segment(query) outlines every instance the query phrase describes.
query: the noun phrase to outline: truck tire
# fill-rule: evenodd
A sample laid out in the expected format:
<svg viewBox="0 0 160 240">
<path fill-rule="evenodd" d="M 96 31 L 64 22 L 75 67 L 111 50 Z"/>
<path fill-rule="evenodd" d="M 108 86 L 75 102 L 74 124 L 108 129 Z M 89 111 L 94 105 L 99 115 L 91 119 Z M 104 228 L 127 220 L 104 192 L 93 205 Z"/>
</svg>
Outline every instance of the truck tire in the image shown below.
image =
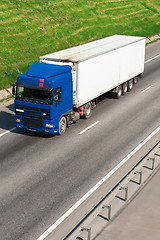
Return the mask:
<svg viewBox="0 0 160 240">
<path fill-rule="evenodd" d="M 121 97 L 122 93 L 122 85 L 119 85 L 116 89 L 116 98 L 119 99 Z"/>
<path fill-rule="evenodd" d="M 127 89 L 127 82 L 125 82 L 124 84 L 123 82 L 122 89 L 122 94 L 125 95 L 127 91 L 128 87 Z"/>
<path fill-rule="evenodd" d="M 135 76 L 133 79 L 133 84 L 136 84 L 137 82 L 137 78 Z"/>
<path fill-rule="evenodd" d="M 67 124 L 66 118 L 64 116 L 62 117 L 61 118 L 59 122 L 59 135 L 60 135 L 64 134 L 66 130 Z"/>
<path fill-rule="evenodd" d="M 92 113 L 92 107 L 90 102 L 84 105 L 84 115 L 83 115 L 85 119 L 91 118 L 90 117 Z"/>
<path fill-rule="evenodd" d="M 132 79 L 128 81 L 128 92 L 130 92 L 133 88 L 133 79 Z"/>
</svg>

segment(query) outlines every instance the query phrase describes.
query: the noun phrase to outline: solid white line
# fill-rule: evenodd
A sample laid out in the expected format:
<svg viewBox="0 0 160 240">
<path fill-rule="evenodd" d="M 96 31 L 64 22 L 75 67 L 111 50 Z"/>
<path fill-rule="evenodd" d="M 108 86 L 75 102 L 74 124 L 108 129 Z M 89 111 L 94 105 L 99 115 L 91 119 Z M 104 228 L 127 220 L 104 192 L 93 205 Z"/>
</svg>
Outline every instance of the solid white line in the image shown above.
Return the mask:
<svg viewBox="0 0 160 240">
<path fill-rule="evenodd" d="M 44 240 L 56 227 L 60 224 L 76 209 L 96 190 L 110 177 L 126 162 L 144 145 L 145 144 L 159 131 L 160 131 L 160 126 L 152 132 L 144 141 L 140 144 L 127 156 L 114 168 L 102 179 L 92 188 L 77 202 L 63 215 L 49 228 L 36 240 Z"/>
<path fill-rule="evenodd" d="M 144 62 L 147 63 L 159 57 L 160 57 L 160 54 Z"/>
<path fill-rule="evenodd" d="M 148 90 L 155 85 L 151 85 L 142 91 L 140 92 L 142 93 L 146 92 Z"/>
<path fill-rule="evenodd" d="M 78 133 L 80 135 L 84 133 L 85 132 L 99 123 L 101 121 L 97 121 L 82 131 Z"/>
<path fill-rule="evenodd" d="M 13 128 L 8 130 L 0 134 L 0 138 L 1 137 L 10 132 L 15 130 L 17 128 L 15 127 Z"/>
</svg>

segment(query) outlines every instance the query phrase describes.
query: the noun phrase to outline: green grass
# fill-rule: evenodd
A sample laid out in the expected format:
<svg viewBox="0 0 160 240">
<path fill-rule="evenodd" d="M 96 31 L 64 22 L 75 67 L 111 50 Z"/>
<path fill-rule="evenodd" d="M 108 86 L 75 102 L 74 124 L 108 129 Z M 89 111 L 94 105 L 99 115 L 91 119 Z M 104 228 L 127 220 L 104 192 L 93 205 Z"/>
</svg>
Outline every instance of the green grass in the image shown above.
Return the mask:
<svg viewBox="0 0 160 240">
<path fill-rule="evenodd" d="M 98 39 L 115 34 L 122 34 L 144 36 L 151 36 L 160 32 L 160 0 L 74 0 L 1 0 L 0 7 L 0 61 L 0 89 L 4 88 L 15 82 L 18 75 L 23 72 L 26 71 L 32 62 L 38 60 L 39 56 L 49 53 Z"/>
<path fill-rule="evenodd" d="M 0 100 L 0 103 L 9 101 L 10 100 L 14 98 L 16 96 L 12 95 L 10 96 L 9 96 L 5 98 Z"/>
<path fill-rule="evenodd" d="M 158 39 L 151 41 L 145 44 L 148 45 L 152 44 L 158 41 L 160 41 L 160 38 L 156 38 Z"/>
</svg>

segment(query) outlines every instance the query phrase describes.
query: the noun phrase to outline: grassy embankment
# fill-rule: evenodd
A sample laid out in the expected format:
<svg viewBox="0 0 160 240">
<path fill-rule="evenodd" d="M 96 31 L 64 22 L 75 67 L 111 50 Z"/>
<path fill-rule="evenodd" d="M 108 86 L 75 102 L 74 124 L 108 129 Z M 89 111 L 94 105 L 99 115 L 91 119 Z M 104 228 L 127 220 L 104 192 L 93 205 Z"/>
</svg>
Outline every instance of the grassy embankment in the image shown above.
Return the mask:
<svg viewBox="0 0 160 240">
<path fill-rule="evenodd" d="M 38 56 L 45 54 L 80 44 L 98 39 L 115 34 L 123 34 L 145 36 L 150 36 L 160 32 L 160 0 L 154 0 L 76 0 L 1 0 L 0 7 L 0 54 L 0 89 L 8 86 L 14 82 L 19 74 L 27 70 L 32 62 L 38 60 Z"/>
</svg>

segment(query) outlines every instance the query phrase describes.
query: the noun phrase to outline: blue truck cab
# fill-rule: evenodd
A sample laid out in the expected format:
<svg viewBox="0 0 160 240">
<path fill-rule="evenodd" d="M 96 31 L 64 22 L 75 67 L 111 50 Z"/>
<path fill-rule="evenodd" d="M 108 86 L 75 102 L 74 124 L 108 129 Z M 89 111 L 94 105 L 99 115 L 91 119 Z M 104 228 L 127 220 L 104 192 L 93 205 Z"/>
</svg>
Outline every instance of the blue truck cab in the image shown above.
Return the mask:
<svg viewBox="0 0 160 240">
<path fill-rule="evenodd" d="M 58 133 L 63 134 L 69 121 L 67 123 L 67 116 L 69 116 L 69 120 L 71 120 L 72 113 L 73 109 L 73 93 L 72 74 L 72 70 L 71 66 L 67 65 L 60 65 L 50 64 L 41 62 L 34 62 L 30 67 L 28 71 L 18 76 L 16 84 L 15 103 L 16 123 L 16 127 L 31 131 L 54 134 Z"/>
</svg>

